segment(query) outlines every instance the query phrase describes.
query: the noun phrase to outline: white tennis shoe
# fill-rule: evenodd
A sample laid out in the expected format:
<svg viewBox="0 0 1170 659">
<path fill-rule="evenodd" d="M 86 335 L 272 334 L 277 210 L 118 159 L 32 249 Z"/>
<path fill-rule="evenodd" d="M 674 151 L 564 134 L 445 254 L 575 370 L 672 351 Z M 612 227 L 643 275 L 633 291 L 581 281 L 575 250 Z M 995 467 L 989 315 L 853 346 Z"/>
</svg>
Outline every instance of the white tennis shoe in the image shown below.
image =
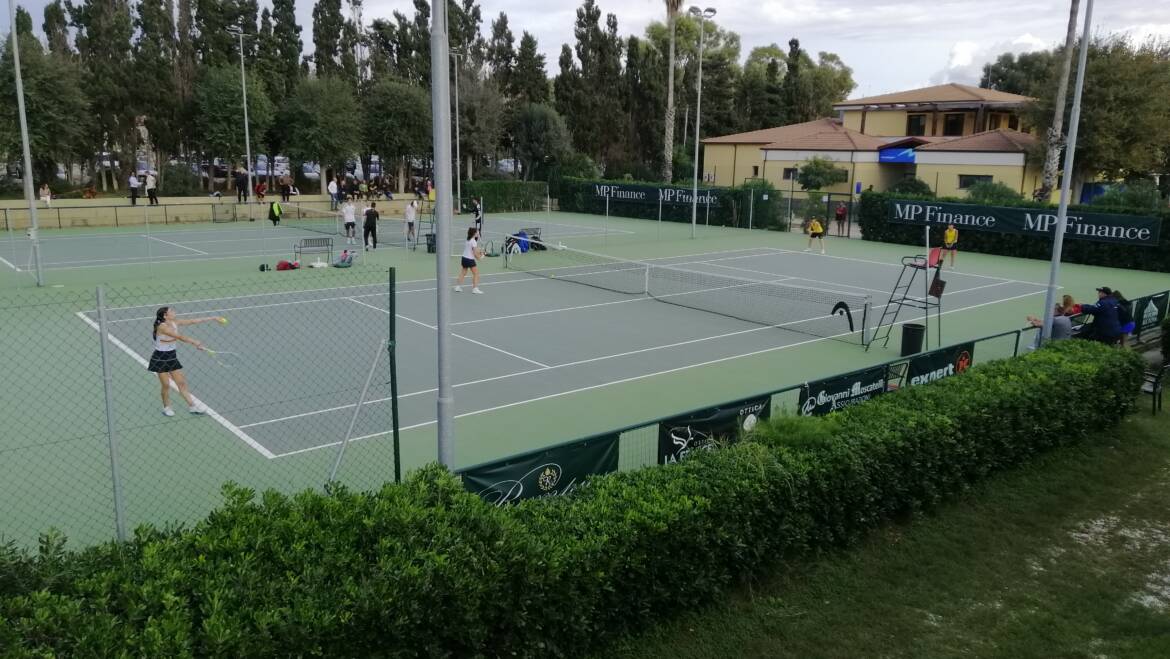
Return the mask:
<svg viewBox="0 0 1170 659">
<path fill-rule="evenodd" d="M 477 287 L 476 287 L 472 289 L 472 293 L 474 294 L 478 294 L 482 295 L 483 293 L 484 292 Z"/>
<path fill-rule="evenodd" d="M 207 411 L 207 407 L 200 402 L 198 402 L 189 409 L 190 413 L 195 414 L 205 414 Z"/>
<path fill-rule="evenodd" d="M 462 292 L 462 287 L 458 285 L 454 287 L 454 291 L 457 292 Z"/>
<path fill-rule="evenodd" d="M 166 407 L 162 408 L 162 415 L 169 417 L 173 417 L 175 414 L 171 407 Z"/>
</svg>

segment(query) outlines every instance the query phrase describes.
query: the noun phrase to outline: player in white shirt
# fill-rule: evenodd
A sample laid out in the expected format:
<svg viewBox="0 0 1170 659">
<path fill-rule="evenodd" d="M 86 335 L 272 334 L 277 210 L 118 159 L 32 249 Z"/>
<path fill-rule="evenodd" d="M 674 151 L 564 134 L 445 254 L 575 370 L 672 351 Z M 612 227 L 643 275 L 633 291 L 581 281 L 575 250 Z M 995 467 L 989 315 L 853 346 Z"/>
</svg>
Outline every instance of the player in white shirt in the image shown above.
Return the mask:
<svg viewBox="0 0 1170 659">
<path fill-rule="evenodd" d="M 356 228 L 355 207 L 351 201 L 347 201 L 342 208 L 342 216 L 347 244 L 356 244 Z"/>
<path fill-rule="evenodd" d="M 457 293 L 462 291 L 462 284 L 467 272 L 471 270 L 473 288 L 471 293 L 478 294 L 484 293 L 478 288 L 479 278 L 477 260 L 483 256 L 482 252 L 478 248 L 478 230 L 474 227 L 468 227 L 467 238 L 461 260 L 461 271 L 454 289 Z"/>
</svg>

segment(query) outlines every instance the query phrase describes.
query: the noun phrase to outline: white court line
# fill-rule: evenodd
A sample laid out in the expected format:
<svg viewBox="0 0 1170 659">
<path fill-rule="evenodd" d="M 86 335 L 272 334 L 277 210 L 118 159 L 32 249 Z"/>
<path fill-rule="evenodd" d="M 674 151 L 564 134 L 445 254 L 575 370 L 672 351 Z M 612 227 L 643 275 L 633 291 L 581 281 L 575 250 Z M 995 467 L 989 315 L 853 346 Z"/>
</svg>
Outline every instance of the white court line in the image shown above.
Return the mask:
<svg viewBox="0 0 1170 659">
<path fill-rule="evenodd" d="M 194 253 L 202 255 L 207 255 L 209 253 L 199 250 L 177 243 L 165 240 L 146 234 L 140 234 L 149 240 L 153 240 L 165 244 L 181 248 L 182 249 L 188 250 Z"/>
<path fill-rule="evenodd" d="M 550 366 L 534 360 L 527 358 L 456 333 L 451 333 L 452 337 L 456 338 L 505 355 L 517 359 L 524 361 L 543 368 L 550 368 Z M 408 317 L 401 314 L 396 314 L 396 317 L 422 326 L 434 331 L 438 329 L 437 327 Z M 389 311 L 360 301 L 353 298 L 345 298 L 355 303 L 375 310 L 387 315 L 389 315 Z"/>
<path fill-rule="evenodd" d="M 552 366 L 507 374 L 454 385 L 456 387 L 468 386 L 551 370 L 622 358 L 640 354 L 729 338 L 774 329 L 783 329 L 787 326 L 799 324 L 819 319 L 806 319 L 773 326 L 763 326 L 667 344 L 654 346 L 613 354 L 600 356 Z M 251 425 L 260 425 L 332 411 L 344 408 L 330 408 L 315 412 L 305 413 L 256 423 Z M 1037 294 L 1043 291 L 1037 291 L 1010 298 L 974 305 L 944 312 L 944 314 L 980 307 L 1000 301 L 1007 301 Z M 437 387 L 399 395 L 399 399 L 437 392 Z M 856 333 L 851 332 L 823 338 L 834 339 Z M 915 321 L 913 318 L 895 323 L 897 325 Z M 1002 285 L 1007 282 L 1001 282 L 990 286 Z M 802 345 L 810 341 L 806 341 L 794 345 Z M 382 399 L 374 402 L 383 402 L 389 399 Z M 876 307 L 885 308 L 889 304 Z"/>
<path fill-rule="evenodd" d="M 903 267 L 901 263 L 892 263 L 852 257 L 848 257 L 824 254 L 817 254 L 807 253 L 811 256 L 815 256 L 819 258 L 835 259 L 886 266 L 887 267 Z M 993 279 L 1002 281 L 1047 287 L 1047 284 L 1005 278 L 985 275 L 967 271 L 957 271 L 951 270 L 957 274 L 988 279 Z M 770 249 L 780 253 L 802 255 L 806 252 L 785 249 L 781 248 L 760 248 L 763 249 Z"/>
<path fill-rule="evenodd" d="M 455 419 L 470 417 L 528 404 L 616 385 L 707 366 L 715 364 L 759 355 L 848 336 L 851 332 L 828 337 L 816 338 L 801 342 L 768 348 L 646 374 L 639 375 L 562 392 L 555 393 L 455 415 Z M 1043 290 L 943 312 L 941 315 L 961 312 L 993 304 L 997 304 L 1043 293 Z M 341 442 L 332 443 L 310 447 L 276 455 L 276 459 L 337 446 Z M 436 424 L 435 419 L 398 428 L 401 432 Z M 351 439 L 352 442 L 386 435 L 390 432 L 382 432 Z M 909 322 L 916 322 L 916 318 L 898 322 L 894 325 L 902 325 Z"/>
<path fill-rule="evenodd" d="M 206 408 L 206 415 L 213 419 L 234 435 L 267 459 L 272 459 L 276 456 L 270 451 L 221 415 L 192 394 L 193 400 L 198 404 L 203 404 Z M 116 337 L 109 333 L 108 340 L 144 368 L 148 367 L 148 361 Z M 100 334 L 100 325 L 80 311 L 75 314 L 84 322 Z M 178 387 L 172 379 L 171 386 L 173 390 L 178 391 Z"/>
<path fill-rule="evenodd" d="M 6 259 L 0 256 L 0 262 L 12 269 L 16 272 L 21 272 L 21 270 Z"/>
</svg>

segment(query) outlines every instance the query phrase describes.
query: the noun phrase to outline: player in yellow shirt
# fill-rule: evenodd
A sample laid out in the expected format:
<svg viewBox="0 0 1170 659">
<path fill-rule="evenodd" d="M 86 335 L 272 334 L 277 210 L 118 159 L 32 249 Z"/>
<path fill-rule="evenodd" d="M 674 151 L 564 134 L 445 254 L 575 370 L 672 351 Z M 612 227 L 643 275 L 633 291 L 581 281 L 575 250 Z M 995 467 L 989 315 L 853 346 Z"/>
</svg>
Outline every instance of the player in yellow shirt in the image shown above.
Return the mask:
<svg viewBox="0 0 1170 659">
<path fill-rule="evenodd" d="M 817 240 L 820 246 L 820 253 L 825 254 L 823 238 L 825 231 L 823 226 L 820 222 L 818 218 L 814 216 L 810 219 L 809 228 L 809 238 L 808 247 L 803 251 L 808 252 L 812 249 L 813 239 Z"/>
<path fill-rule="evenodd" d="M 943 252 L 949 252 L 950 261 L 950 265 L 954 270 L 955 264 L 955 257 L 957 250 L 957 245 L 959 236 L 956 228 L 954 224 L 949 224 L 947 228 L 944 232 L 943 241 Z"/>
</svg>

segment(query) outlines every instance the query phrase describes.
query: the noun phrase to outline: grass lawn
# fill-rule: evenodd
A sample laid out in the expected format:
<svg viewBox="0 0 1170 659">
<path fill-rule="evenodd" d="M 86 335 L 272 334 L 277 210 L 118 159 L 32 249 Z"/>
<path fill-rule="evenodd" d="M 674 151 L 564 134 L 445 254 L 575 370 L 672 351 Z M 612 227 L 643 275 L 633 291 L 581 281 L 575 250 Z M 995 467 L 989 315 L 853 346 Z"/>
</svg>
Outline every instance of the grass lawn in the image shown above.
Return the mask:
<svg viewBox="0 0 1170 659">
<path fill-rule="evenodd" d="M 1046 455 L 1028 467 L 1001 474 L 969 492 L 965 497 L 908 523 L 888 524 L 860 546 L 782 565 L 771 577 L 709 608 L 688 613 L 637 638 L 626 639 L 597 656 L 678 659 L 705 657 L 1170 657 L 1170 416 L 1153 417 L 1145 406 L 1102 440 Z"/>
</svg>

